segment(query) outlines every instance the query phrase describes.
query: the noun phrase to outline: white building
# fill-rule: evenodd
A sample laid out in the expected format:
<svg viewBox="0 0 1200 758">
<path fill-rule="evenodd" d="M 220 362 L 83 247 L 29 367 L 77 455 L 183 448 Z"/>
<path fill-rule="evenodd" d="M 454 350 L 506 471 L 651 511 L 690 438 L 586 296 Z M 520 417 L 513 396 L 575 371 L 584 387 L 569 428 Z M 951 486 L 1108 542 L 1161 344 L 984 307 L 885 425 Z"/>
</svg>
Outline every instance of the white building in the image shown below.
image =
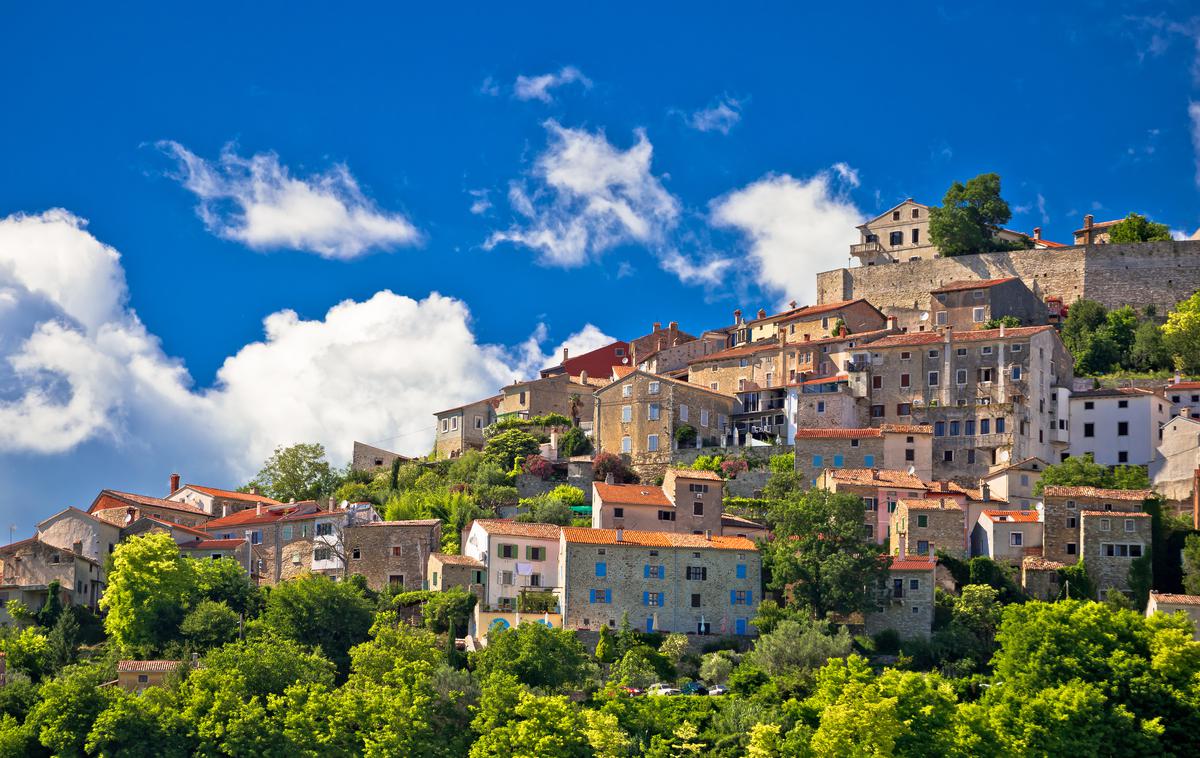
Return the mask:
<svg viewBox="0 0 1200 758">
<path fill-rule="evenodd" d="M 1181 415 L 1186 409 L 1192 418 L 1200 418 L 1200 381 L 1185 381 L 1177 374 L 1171 383 L 1164 388 L 1164 394 L 1173 405 L 1173 415 Z"/>
<path fill-rule="evenodd" d="M 1128 387 L 1122 388 L 1092 390 L 1072 393 L 1070 400 L 1070 441 L 1069 454 L 1073 456 L 1092 454 L 1096 463 L 1103 465 L 1148 465 L 1154 460 L 1161 437 L 1161 428 L 1170 420 L 1172 413 L 1171 405 L 1163 395 L 1144 389 Z"/>
<path fill-rule="evenodd" d="M 557 587 L 560 537 L 560 527 L 551 524 L 524 523 L 498 519 L 477 519 L 468 527 L 462 550 L 463 554 L 479 561 L 486 568 L 483 610 L 515 610 L 520 593 L 528 591 L 541 592 L 552 591 L 561 596 L 561 588 Z"/>
</svg>

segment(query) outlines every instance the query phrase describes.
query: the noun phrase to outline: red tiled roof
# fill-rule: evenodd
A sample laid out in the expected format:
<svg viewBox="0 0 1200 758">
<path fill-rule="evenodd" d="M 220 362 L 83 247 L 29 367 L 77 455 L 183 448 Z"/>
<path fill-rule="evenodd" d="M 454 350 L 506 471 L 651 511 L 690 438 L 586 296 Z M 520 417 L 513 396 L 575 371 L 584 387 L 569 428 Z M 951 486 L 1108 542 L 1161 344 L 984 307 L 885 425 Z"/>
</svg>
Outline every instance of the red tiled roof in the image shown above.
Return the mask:
<svg viewBox="0 0 1200 758">
<path fill-rule="evenodd" d="M 521 537 L 548 539 L 558 539 L 560 527 L 550 524 L 518 522 L 506 519 L 476 519 L 473 523 L 478 524 L 490 534 Z"/>
<path fill-rule="evenodd" d="M 747 538 L 742 537 L 714 536 L 707 538 L 703 535 L 697 535 L 667 532 L 629 530 L 597 529 L 578 527 L 562 527 L 562 533 L 566 542 L 577 543 L 607 545 L 625 544 L 646 547 L 702 548 L 747 551 L 758 552 L 754 542 Z M 618 542 L 616 536 L 618 531 L 622 531 L 622 540 Z"/>
<path fill-rule="evenodd" d="M 618 378 L 624 378 L 637 369 L 633 366 L 623 365 L 612 366 L 612 374 Z"/>
<path fill-rule="evenodd" d="M 1180 594 L 1152 592 L 1150 593 L 1158 603 L 1164 603 L 1180 605 L 1189 605 L 1200 606 L 1200 595 Z"/>
<path fill-rule="evenodd" d="M 333 515 L 337 512 L 323 510 L 318 507 L 316 503 L 311 502 L 288 504 L 277 506 L 264 507 L 261 514 L 255 509 L 249 509 L 205 523 L 205 529 L 209 531 L 216 529 L 246 525 L 272 523 L 280 521 L 292 521 Z"/>
<path fill-rule="evenodd" d="M 1006 277 L 987 280 L 961 280 L 948 283 L 936 289 L 930 291 L 930 294 L 935 294 L 978 289 L 987 288 L 1004 283 L 1017 280 L 1017 277 Z"/>
<path fill-rule="evenodd" d="M 898 505 L 904 505 L 910 510 L 935 510 L 962 511 L 962 507 L 954 500 L 950 498 L 935 498 L 913 499 L 902 499 L 898 501 Z"/>
<path fill-rule="evenodd" d="M 189 488 L 212 496 L 221 498 L 251 502 L 269 504 L 278 504 L 280 502 L 261 494 L 251 494 L 192 484 L 187 484 L 179 489 Z"/>
<path fill-rule="evenodd" d="M 697 479 L 722 482 L 725 480 L 718 473 L 707 470 L 697 470 L 674 467 L 667 470 L 674 471 L 677 478 Z"/>
<path fill-rule="evenodd" d="M 1040 245 L 1049 248 L 1060 248 L 1069 247 L 1066 244 L 1052 241 L 1045 239 L 1035 239 L 1031 237 L 1031 239 L 1035 246 Z"/>
<path fill-rule="evenodd" d="M 918 477 L 904 471 L 884 469 L 825 469 L 835 481 L 853 484 L 926 490 L 929 486 Z"/>
<path fill-rule="evenodd" d="M 1093 230 L 1106 228 L 1119 223 L 1127 219 L 1122 218 L 1108 221 L 1093 223 L 1090 228 Z M 1088 229 L 1087 227 L 1075 230 L 1075 234 L 1085 233 Z"/>
<path fill-rule="evenodd" d="M 795 439 L 852 439 L 880 437 L 882 433 L 881 428 L 810 428 L 796 429 Z"/>
<path fill-rule="evenodd" d="M 1039 521 L 1039 514 L 1035 511 L 1005 510 L 999 510 L 989 509 L 983 511 L 983 514 L 993 521 L 1017 523 L 1035 523 Z"/>
<path fill-rule="evenodd" d="M 596 493 L 604 503 L 636 505 L 646 505 L 662 507 L 674 507 L 661 487 L 651 485 L 633 484 L 609 484 L 602 482 L 594 482 Z"/>
<path fill-rule="evenodd" d="M 689 360 L 688 365 L 717 360 L 723 360 L 748 355 L 756 354 L 760 352 L 777 351 L 781 349 L 781 345 L 777 339 L 771 338 L 765 340 L 725 349 Z"/>
<path fill-rule="evenodd" d="M 1064 568 L 1066 564 L 1060 562 L 1048 560 L 1041 556 L 1031 555 L 1023 558 L 1022 564 L 1024 568 L 1031 570 L 1056 570 Z"/>
<path fill-rule="evenodd" d="M 932 571 L 936 566 L 936 561 L 928 559 L 917 559 L 911 558 L 901 559 L 892 556 L 889 567 L 891 571 Z"/>
<path fill-rule="evenodd" d="M 440 519 L 434 518 L 428 519 L 419 519 L 401 520 L 385 521 L 383 520 L 370 522 L 362 524 L 355 524 L 353 528 L 359 528 L 368 527 L 372 528 L 383 527 L 431 527 L 442 523 Z"/>
<path fill-rule="evenodd" d="M 158 518 L 151 516 L 143 516 L 144 519 L 156 523 L 174 530 L 178 530 L 205 538 L 209 537 L 208 533 L 202 530 L 190 527 L 167 520 Z"/>
<path fill-rule="evenodd" d="M 205 511 L 189 504 L 109 489 L 104 489 L 97 497 L 88 512 L 93 513 L 99 510 L 106 510 L 118 507 L 127 507 L 125 506 L 114 506 L 107 508 L 97 508 L 96 506 L 100 499 L 107 495 L 112 498 L 123 502 L 128 505 L 157 507 L 206 516 L 208 515 Z"/>
<path fill-rule="evenodd" d="M 231 538 L 233 539 L 208 539 L 180 545 L 180 549 L 191 550 L 228 550 L 235 549 L 245 543 L 245 539 Z"/>
<path fill-rule="evenodd" d="M 1044 487 L 1042 495 L 1046 497 L 1086 498 L 1114 500 L 1133 501 L 1141 502 L 1151 497 L 1153 493 L 1149 490 L 1124 490 L 1104 489 L 1087 486 L 1066 486 L 1053 485 Z"/>
<path fill-rule="evenodd" d="M 1151 514 L 1143 512 L 1113 511 L 1093 510 L 1082 510 L 1080 515 L 1089 516 L 1109 517 L 1118 518 L 1151 518 Z"/>
<path fill-rule="evenodd" d="M 813 379 L 809 379 L 798 383 L 800 385 L 811 385 L 832 383 L 842 381 L 847 381 L 849 378 L 847 374 L 837 374 L 837 375 L 826 377 L 821 377 Z"/>
<path fill-rule="evenodd" d="M 131 672 L 151 672 L 158 673 L 174 671 L 180 666 L 181 661 L 169 660 L 120 660 L 117 665 L 117 671 L 122 673 Z"/>
<path fill-rule="evenodd" d="M 944 339 L 943 333 L 938 331 L 928 331 L 893 335 L 885 337 L 871 343 L 872 348 L 942 343 Z M 952 342 L 969 342 L 1000 339 L 1000 329 L 983 329 L 979 330 L 952 332 Z M 1031 336 L 1038 333 L 1055 330 L 1052 325 L 1006 328 L 1004 339 L 1016 339 Z"/>
<path fill-rule="evenodd" d="M 444 565 L 450 565 L 465 566 L 477 568 L 483 568 L 483 563 L 472 557 L 463 555 L 451 554 L 434 553 L 430 556 Z"/>
<path fill-rule="evenodd" d="M 1189 390 L 1196 389 L 1200 389 L 1200 381 L 1180 381 L 1182 382 L 1167 385 L 1166 390 L 1181 389 L 1185 389 Z"/>
<path fill-rule="evenodd" d="M 849 307 L 858 303 L 865 303 L 877 312 L 879 311 L 864 298 L 855 299 L 817 305 L 802 306 L 759 319 L 753 320 L 747 323 L 753 324 L 769 322 L 777 320 L 788 320 L 794 318 L 806 318 L 812 316 L 819 316 L 834 311 Z"/>
</svg>

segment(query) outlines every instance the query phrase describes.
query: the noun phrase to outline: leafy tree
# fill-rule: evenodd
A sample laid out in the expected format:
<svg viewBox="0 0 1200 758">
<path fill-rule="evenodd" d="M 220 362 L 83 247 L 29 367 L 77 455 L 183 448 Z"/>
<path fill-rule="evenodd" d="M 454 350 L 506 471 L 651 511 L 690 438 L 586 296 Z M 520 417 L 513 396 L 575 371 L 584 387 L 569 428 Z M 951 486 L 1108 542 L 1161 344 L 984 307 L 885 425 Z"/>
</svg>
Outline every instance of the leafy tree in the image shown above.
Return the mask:
<svg viewBox="0 0 1200 758">
<path fill-rule="evenodd" d="M 625 653 L 611 668 L 609 674 L 610 681 L 640 688 L 644 688 L 657 681 L 671 678 L 673 671 L 671 663 L 664 655 L 647 645 L 636 645 Z"/>
<path fill-rule="evenodd" d="M 61 595 L 61 585 L 59 581 L 53 580 L 47 584 L 47 598 L 36 617 L 39 624 L 44 627 L 53 627 L 56 623 L 63 610 Z"/>
<path fill-rule="evenodd" d="M 795 472 L 795 452 L 770 456 L 768 463 L 769 471 L 773 474 L 785 474 Z"/>
<path fill-rule="evenodd" d="M 1086 349 L 1092 334 L 1102 326 L 1106 321 L 1107 312 L 1103 305 L 1098 302 L 1081 298 L 1070 305 L 1067 318 L 1064 322 L 1061 334 L 1064 344 L 1071 353 L 1078 358 Z"/>
<path fill-rule="evenodd" d="M 682 424 L 676 428 L 674 435 L 674 439 L 678 448 L 686 448 L 694 446 L 697 438 L 697 432 L 695 428 L 689 424 Z"/>
<path fill-rule="evenodd" d="M 1035 487 L 1035 494 L 1040 495 L 1046 486 L 1087 486 L 1114 489 L 1149 489 L 1149 480 L 1145 469 L 1135 466 L 1118 466 L 1111 470 L 1107 467 L 1096 463 L 1092 454 L 1088 453 L 1081 456 L 1071 456 L 1059 463 L 1047 466 Z"/>
<path fill-rule="evenodd" d="M 525 473 L 539 478 L 543 480 L 549 479 L 553 472 L 553 465 L 544 457 L 537 454 L 526 456 L 522 463 L 522 468 Z"/>
<path fill-rule="evenodd" d="M 1168 315 L 1166 323 L 1162 327 L 1165 346 L 1173 357 L 1177 368 L 1188 373 L 1200 373 L 1200 290 L 1186 300 L 1180 302 Z"/>
<path fill-rule="evenodd" d="M 1094 582 L 1086 569 L 1085 560 L 1083 558 L 1075 564 L 1066 566 L 1058 570 L 1060 583 L 1063 587 L 1063 596 L 1068 599 L 1086 599 L 1095 600 L 1097 596 L 1097 589 Z"/>
<path fill-rule="evenodd" d="M 516 459 L 538 454 L 541 446 L 536 437 L 519 429 L 510 429 L 497 434 L 486 441 L 483 452 L 487 459 L 506 470 L 512 469 Z"/>
<path fill-rule="evenodd" d="M 394 610 L 377 613 L 369 633 L 371 638 L 350 650 L 352 677 L 380 684 L 386 683 L 401 664 L 421 662 L 433 665 L 444 661 L 444 657 L 438 650 L 435 636 L 430 630 L 413 627 L 402 621 Z"/>
<path fill-rule="evenodd" d="M 1183 563 L 1183 585 L 1186 593 L 1200 595 L 1200 534 L 1189 534 L 1185 539 L 1182 559 Z"/>
<path fill-rule="evenodd" d="M 737 662 L 735 654 L 727 650 L 723 650 L 703 655 L 699 673 L 702 680 L 714 685 L 726 683 Z"/>
<path fill-rule="evenodd" d="M 193 560 L 190 564 L 196 578 L 196 595 L 201 598 L 226 604 L 233 612 L 250 616 L 257 615 L 263 601 L 262 594 L 245 570 L 234 558 L 224 557 L 216 560 Z"/>
<path fill-rule="evenodd" d="M 372 622 L 371 604 L 354 586 L 346 582 L 335 582 L 325 576 L 310 574 L 282 583 L 272 589 L 260 620 L 264 629 L 282 638 L 293 640 L 303 645 L 319 648 L 343 673 L 349 669 L 349 648 L 366 639 Z"/>
<path fill-rule="evenodd" d="M 1140 611 L 1144 610 L 1148 602 L 1149 596 L 1153 583 L 1153 549 L 1147 545 L 1147 550 L 1142 556 L 1131 561 L 1128 576 L 1129 588 L 1133 595 L 1134 609 Z"/>
<path fill-rule="evenodd" d="M 563 484 L 557 486 L 548 493 L 548 497 L 562 502 L 570 507 L 577 507 L 586 505 L 586 496 L 583 490 L 575 486 Z"/>
<path fill-rule="evenodd" d="M 288 447 L 278 446 L 267 460 L 250 485 L 272 498 L 284 502 L 294 499 L 298 501 L 313 500 L 329 495 L 337 487 L 337 478 L 326 458 L 324 446 L 318 443 L 300 443 Z"/>
<path fill-rule="evenodd" d="M 570 525 L 574 515 L 572 509 L 564 502 L 548 494 L 522 500 L 520 505 L 525 506 L 529 509 L 517 516 L 516 520 L 521 522 L 555 524 L 561 526 Z"/>
<path fill-rule="evenodd" d="M 777 502 L 772 509 L 776 537 L 766 549 L 771 553 L 772 577 L 770 587 L 790 595 L 792 603 L 807 610 L 817 618 L 824 618 L 828 612 L 846 613 L 874 610 L 878 591 L 883 585 L 887 572 L 882 547 L 865 537 L 862 527 L 863 507 L 861 497 L 811 488 L 801 496 Z"/>
<path fill-rule="evenodd" d="M 1109 228 L 1109 241 L 1114 244 L 1154 241 L 1168 241 L 1172 239 L 1167 225 L 1150 221 L 1145 217 L 1136 213 L 1130 213 L 1125 219 Z"/>
<path fill-rule="evenodd" d="M 610 663 L 615 659 L 615 655 L 613 634 L 609 626 L 605 625 L 601 627 L 595 653 L 595 659 L 601 663 Z"/>
<path fill-rule="evenodd" d="M 560 756 L 564 758 L 575 756 L 582 758 L 593 755 L 588 739 L 588 724 L 581 711 L 563 696 L 540 697 L 523 691 L 519 696 L 511 720 L 482 734 L 471 747 L 470 758 L 522 756 Z"/>
<path fill-rule="evenodd" d="M 599 452 L 593 460 L 593 477 L 595 481 L 605 481 L 608 474 L 612 474 L 616 483 L 637 482 L 637 476 L 618 455 L 608 452 Z"/>
<path fill-rule="evenodd" d="M 127 758 L 185 758 L 192 754 L 192 745 L 188 735 L 188 724 L 176 710 L 171 694 L 160 688 L 151 688 L 143 694 L 133 694 L 116 689 L 106 708 L 97 716 L 87 737 L 86 748 L 89 754 Z"/>
<path fill-rule="evenodd" d="M 751 654 L 754 663 L 772 677 L 814 670 L 822 666 L 831 658 L 845 657 L 853 651 L 853 640 L 845 626 L 839 627 L 835 630 L 826 622 L 810 622 L 806 624 L 793 620 L 782 621 L 770 634 L 759 637 Z"/>
<path fill-rule="evenodd" d="M 0 629 L 0 651 L 4 652 L 8 669 L 26 674 L 33 680 L 37 680 L 50 668 L 50 642 L 43 630 L 33 627 L 20 628 L 6 627 Z"/>
<path fill-rule="evenodd" d="M 510 674 L 529 687 L 558 691 L 580 686 L 588 679 L 592 670 L 590 658 L 575 633 L 569 630 L 549 628 L 541 624 L 526 622 L 513 628 L 489 634 L 487 646 L 470 654 L 472 666 L 483 681 L 497 673 Z"/>
<path fill-rule="evenodd" d="M 455 647 L 455 641 L 459 629 L 465 627 L 477 602 L 477 596 L 462 587 L 453 587 L 446 591 L 434 593 L 423 609 L 424 621 L 428 628 L 437 633 L 445 633 L 447 637 L 447 654 L 451 657 Z"/>
<path fill-rule="evenodd" d="M 105 630 L 119 649 L 147 654 L 160 648 L 176 634 L 185 612 L 185 605 L 195 588 L 196 578 L 192 563 L 181 556 L 178 547 L 172 538 L 163 532 L 130 538 L 119 543 L 112 554 L 112 566 L 100 607 L 107 612 L 104 622 Z"/>
<path fill-rule="evenodd" d="M 1167 369 L 1171 367 L 1171 356 L 1165 345 L 1161 328 L 1151 320 L 1144 320 L 1138 324 L 1128 356 L 1129 367 L 1138 371 L 1149 372 Z"/>
<path fill-rule="evenodd" d="M 70 664 L 75 662 L 82 634 L 79 622 L 75 613 L 68 612 L 60 614 L 54 626 L 47 637 L 47 657 L 49 666 L 53 671 L 58 671 Z"/>
<path fill-rule="evenodd" d="M 57 677 L 43 684 L 40 693 L 41 699 L 28 716 L 27 725 L 36 736 L 39 743 L 56 755 L 63 756 L 83 755 L 87 738 L 97 717 L 107 706 L 114 694 L 114 689 L 99 687 L 111 677 L 111 671 L 89 663 L 68 667 Z"/>
<path fill-rule="evenodd" d="M 200 650 L 205 650 L 223 645 L 234 640 L 238 636 L 239 624 L 238 615 L 223 601 L 204 600 L 197 604 L 185 617 L 180 626 L 180 633 L 186 640 Z"/>
<path fill-rule="evenodd" d="M 997 329 L 1003 326 L 1006 328 L 1015 328 L 1021 326 L 1021 321 L 1018 317 L 1010 315 L 1006 315 L 1001 317 L 991 319 L 983 324 L 982 329 Z"/>
<path fill-rule="evenodd" d="M 573 426 L 559 437 L 559 456 L 568 458 L 576 456 L 585 455 L 592 451 L 592 444 L 583 431 L 576 426 Z"/>
<path fill-rule="evenodd" d="M 987 173 L 976 176 L 965 184 L 954 182 L 946 192 L 941 207 L 931 207 L 929 215 L 929 240 L 938 247 L 941 255 L 951 256 L 1012 249 L 1014 245 L 999 239 L 994 235 L 1011 217 L 1011 210 L 1000 194 L 1001 182 L 999 174 Z"/>
<path fill-rule="evenodd" d="M 342 484 L 333 492 L 332 500 L 339 503 L 346 501 L 352 503 L 373 501 L 374 497 L 374 493 L 371 487 L 365 483 L 350 481 Z"/>
</svg>

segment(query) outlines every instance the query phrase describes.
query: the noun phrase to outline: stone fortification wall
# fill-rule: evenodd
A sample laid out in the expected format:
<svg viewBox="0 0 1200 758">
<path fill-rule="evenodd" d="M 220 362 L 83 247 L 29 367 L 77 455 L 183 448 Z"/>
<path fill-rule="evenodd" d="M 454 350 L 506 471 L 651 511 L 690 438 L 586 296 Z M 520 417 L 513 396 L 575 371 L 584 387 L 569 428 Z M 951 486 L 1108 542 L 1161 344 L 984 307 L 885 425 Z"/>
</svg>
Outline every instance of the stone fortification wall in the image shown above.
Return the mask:
<svg viewBox="0 0 1200 758">
<path fill-rule="evenodd" d="M 829 271 L 817 275 L 818 304 L 863 297 L 882 309 L 929 309 L 929 292 L 949 282 L 1017 276 L 1039 297 L 1056 296 L 1068 304 L 1082 297 L 1098 301 L 1110 308 L 1130 304 L 1140 307 L 1153 304 L 1161 313 L 1200 288 L 1200 241 L 1170 241 L 1149 243 L 1100 245 L 962 256 Z"/>
</svg>

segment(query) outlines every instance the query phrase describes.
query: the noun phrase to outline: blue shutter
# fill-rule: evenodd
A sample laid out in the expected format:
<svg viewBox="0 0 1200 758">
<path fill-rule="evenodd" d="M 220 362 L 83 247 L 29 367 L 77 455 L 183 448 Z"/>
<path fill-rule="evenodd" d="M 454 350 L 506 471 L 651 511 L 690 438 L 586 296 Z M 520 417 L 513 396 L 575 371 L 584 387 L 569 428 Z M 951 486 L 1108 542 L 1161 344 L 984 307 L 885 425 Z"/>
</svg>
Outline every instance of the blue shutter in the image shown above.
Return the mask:
<svg viewBox="0 0 1200 758">
<path fill-rule="evenodd" d="M 736 591 L 731 589 L 730 593 L 730 597 L 731 605 L 736 605 Z"/>
<path fill-rule="evenodd" d="M 812 461 L 812 467 L 821 467 L 822 463 L 822 455 L 814 455 Z"/>
<path fill-rule="evenodd" d="M 611 589 L 604 589 L 604 602 L 607 604 L 611 604 L 612 600 Z"/>
<path fill-rule="evenodd" d="M 596 577 L 606 577 L 606 562 L 597 562 L 595 566 Z"/>
<path fill-rule="evenodd" d="M 746 564 L 738 564 L 736 568 L 736 578 L 741 579 L 746 579 Z"/>
<path fill-rule="evenodd" d="M 869 468 L 873 468 L 874 460 L 874 455 L 864 455 L 864 467 Z"/>
<path fill-rule="evenodd" d="M 596 603 L 596 590 L 592 589 L 589 592 L 589 603 Z"/>
<path fill-rule="evenodd" d="M 649 604 L 649 592 L 644 590 L 643 595 L 643 605 L 648 606 Z"/>
<path fill-rule="evenodd" d="M 746 592 L 746 601 L 747 605 L 752 605 L 753 603 L 752 595 L 752 591 L 748 590 Z"/>
<path fill-rule="evenodd" d="M 843 455 L 835 455 L 833 461 L 834 459 L 834 466 L 839 468 L 843 466 Z"/>
<path fill-rule="evenodd" d="M 665 579 L 665 566 L 659 564 L 658 571 L 660 579 Z"/>
<path fill-rule="evenodd" d="M 650 576 L 650 568 L 649 564 L 645 564 L 644 567 L 644 578 L 648 579 Z"/>
</svg>

